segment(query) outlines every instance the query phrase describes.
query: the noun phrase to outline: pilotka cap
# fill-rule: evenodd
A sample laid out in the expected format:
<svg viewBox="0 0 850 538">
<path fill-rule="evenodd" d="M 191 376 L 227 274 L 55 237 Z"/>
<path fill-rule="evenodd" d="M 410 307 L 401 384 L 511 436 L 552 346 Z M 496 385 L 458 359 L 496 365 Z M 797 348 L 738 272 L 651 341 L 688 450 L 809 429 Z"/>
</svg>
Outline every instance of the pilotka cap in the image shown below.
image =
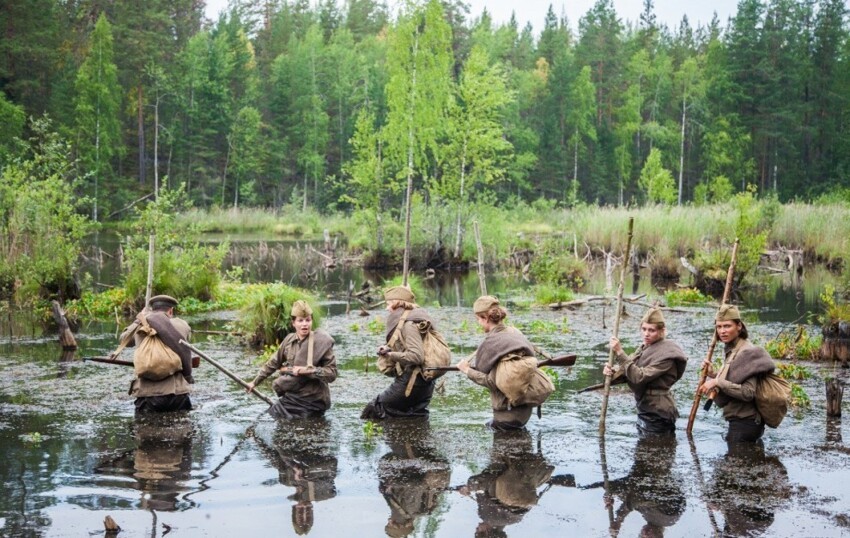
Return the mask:
<svg viewBox="0 0 850 538">
<path fill-rule="evenodd" d="M 313 312 L 311 308 L 307 302 L 303 300 L 297 300 L 292 304 L 291 309 L 291 316 L 301 318 L 307 318 L 311 317 Z"/>
<path fill-rule="evenodd" d="M 386 301 L 395 300 L 409 302 L 414 302 L 415 296 L 409 287 L 404 286 L 395 286 L 385 290 L 384 297 Z"/>
<path fill-rule="evenodd" d="M 661 310 L 656 307 L 654 307 L 647 310 L 647 311 L 641 319 L 641 323 L 647 323 L 652 324 L 661 325 L 665 324 L 665 319 Z"/>
<path fill-rule="evenodd" d="M 492 307 L 500 305 L 498 298 L 488 295 L 479 297 L 474 303 L 473 306 L 473 310 L 475 314 L 483 314 L 489 312 Z"/>
</svg>

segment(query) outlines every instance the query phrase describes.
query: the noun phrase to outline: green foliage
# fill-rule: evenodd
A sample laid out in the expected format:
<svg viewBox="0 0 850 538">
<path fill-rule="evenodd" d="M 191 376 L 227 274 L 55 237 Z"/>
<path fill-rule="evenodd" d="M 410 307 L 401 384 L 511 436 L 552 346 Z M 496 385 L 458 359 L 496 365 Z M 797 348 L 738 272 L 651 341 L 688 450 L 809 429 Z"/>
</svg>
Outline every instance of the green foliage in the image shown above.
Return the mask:
<svg viewBox="0 0 850 538">
<path fill-rule="evenodd" d="M 201 245 L 194 237 L 196 233 L 190 228 L 176 226 L 176 216 L 188 208 L 189 204 L 182 187 L 174 190 L 162 189 L 157 200 L 146 205 L 139 213 L 134 226 L 134 233 L 125 241 L 123 266 L 125 273 L 124 286 L 127 298 L 136 309 L 142 307 L 146 288 L 149 253 L 149 235 L 155 235 L 155 249 L 152 294 L 167 294 L 176 298 L 183 304 L 185 299 L 193 298 L 203 301 L 209 301 L 215 298 L 221 281 L 221 265 L 230 245 L 226 242 L 215 245 Z"/>
<path fill-rule="evenodd" d="M 783 331 L 777 337 L 766 342 L 764 347 L 773 358 L 789 360 L 799 359 L 806 360 L 817 360 L 819 357 L 819 351 L 822 341 L 822 337 L 818 335 L 814 337 L 810 336 L 804 325 L 798 325 L 795 334 L 787 333 Z"/>
<path fill-rule="evenodd" d="M 77 151 L 85 180 L 92 185 L 85 191 L 90 194 L 93 203 L 92 214 L 94 220 L 98 220 L 98 208 L 100 204 L 100 190 L 104 182 L 112 179 L 112 171 L 113 159 L 123 152 L 119 111 L 121 102 L 121 88 L 118 81 L 117 67 L 114 62 L 112 28 L 107 19 L 105 13 L 101 13 L 96 23 L 90 39 L 88 54 L 77 72 L 75 108 Z"/>
<path fill-rule="evenodd" d="M 280 344 L 288 333 L 292 332 L 290 308 L 293 302 L 297 300 L 306 300 L 313 310 L 313 328 L 318 327 L 321 321 L 321 315 L 317 307 L 317 301 L 309 292 L 280 283 L 275 283 L 261 287 L 252 289 L 248 296 L 245 304 L 241 310 L 236 326 L 246 337 L 253 347 L 259 347 Z"/>
<path fill-rule="evenodd" d="M 572 301 L 575 296 L 573 291 L 569 288 L 544 284 L 534 285 L 533 290 L 536 304 L 546 305 L 554 303 Z"/>
<path fill-rule="evenodd" d="M 14 104 L 9 101 L 3 91 L 0 91 L 0 169 L 4 166 L 8 157 L 14 148 L 14 141 L 22 136 L 26 118 L 23 107 Z"/>
<path fill-rule="evenodd" d="M 766 247 L 768 235 L 773 222 L 758 204 L 755 199 L 755 186 L 750 186 L 746 191 L 736 195 L 733 205 L 737 211 L 737 221 L 735 227 L 735 233 L 740 242 L 738 250 L 736 273 L 740 275 L 739 282 L 748 274 L 756 268 L 762 253 Z"/>
<path fill-rule="evenodd" d="M 703 183 L 698 184 L 695 188 L 694 193 L 694 203 L 698 205 L 702 205 L 710 203 L 725 203 L 731 198 L 734 192 L 734 187 L 728 178 L 724 175 L 719 175 Z"/>
<path fill-rule="evenodd" d="M 369 333 L 373 335 L 380 335 L 385 333 L 386 327 L 385 322 L 380 316 L 376 316 L 369 321 L 366 326 Z"/>
<path fill-rule="evenodd" d="M 383 434 L 383 427 L 377 423 L 373 421 L 369 420 L 364 423 L 362 429 L 367 441 L 373 440 L 374 438 Z"/>
<path fill-rule="evenodd" d="M 57 298 L 65 300 L 76 295 L 75 277 L 83 237 L 92 229 L 92 223 L 77 211 L 86 200 L 75 196 L 73 190 L 74 185 L 69 179 L 72 163 L 68 146 L 62 138 L 50 131 L 50 122 L 45 119 L 34 120 L 30 127 L 33 137 L 28 142 L 22 156 L 4 167 L 0 175 L 0 295 L 16 294 L 19 302 L 25 302 L 39 298 Z"/>
<path fill-rule="evenodd" d="M 22 434 L 20 437 L 23 442 L 30 445 L 39 445 L 46 437 L 39 432 L 31 432 L 33 433 Z"/>
<path fill-rule="evenodd" d="M 584 283 L 587 273 L 587 268 L 584 262 L 575 258 L 564 246 L 564 239 L 554 239 L 544 242 L 537 251 L 531 263 L 530 272 L 532 276 L 538 283 L 556 286 L 565 286 L 576 290 Z"/>
<path fill-rule="evenodd" d="M 820 300 L 823 306 L 823 312 L 819 317 L 819 321 L 825 325 L 840 320 L 850 320 L 850 303 L 838 301 L 836 297 L 836 291 L 834 287 L 830 285 L 826 285 L 823 291 L 820 295 Z"/>
<path fill-rule="evenodd" d="M 535 319 L 521 325 L 521 329 L 524 333 L 541 335 L 539 334 L 569 333 L 569 330 L 566 318 L 564 318 L 560 324 L 550 321 Z"/>
<path fill-rule="evenodd" d="M 677 289 L 672 289 L 665 292 L 665 303 L 670 306 L 674 306 L 692 304 L 705 304 L 711 301 L 712 298 L 704 294 L 699 290 L 695 288 L 679 288 Z"/>
<path fill-rule="evenodd" d="M 803 388 L 797 383 L 791 382 L 791 405 L 797 407 L 810 407 L 811 403 L 810 398 Z"/>
<path fill-rule="evenodd" d="M 544 373 L 548 376 L 557 388 L 560 378 L 560 374 L 553 368 L 545 366 L 540 369 Z"/>
<path fill-rule="evenodd" d="M 267 344 L 262 347 L 261 353 L 252 361 L 252 365 L 259 367 L 266 363 L 277 351 L 280 345 Z"/>
<path fill-rule="evenodd" d="M 812 374 L 806 366 L 791 362 L 792 363 L 778 363 L 777 366 L 779 376 L 787 380 L 802 380 L 811 378 Z"/>
<path fill-rule="evenodd" d="M 676 192 L 675 181 L 670 171 L 664 168 L 661 159 L 661 151 L 654 147 L 647 158 L 639 178 L 638 184 L 644 194 L 647 203 L 654 203 L 669 204 L 676 201 Z"/>
</svg>

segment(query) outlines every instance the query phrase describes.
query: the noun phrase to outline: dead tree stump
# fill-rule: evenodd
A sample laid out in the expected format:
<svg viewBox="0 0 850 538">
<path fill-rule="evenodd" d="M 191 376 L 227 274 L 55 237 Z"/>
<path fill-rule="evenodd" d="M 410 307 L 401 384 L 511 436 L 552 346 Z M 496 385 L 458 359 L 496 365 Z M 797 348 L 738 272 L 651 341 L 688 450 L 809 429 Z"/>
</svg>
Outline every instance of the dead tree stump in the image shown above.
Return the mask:
<svg viewBox="0 0 850 538">
<path fill-rule="evenodd" d="M 77 349 L 77 344 L 65 315 L 64 311 L 56 300 L 52 300 L 52 308 L 53 316 L 59 328 L 59 341 L 63 350 L 69 351 Z"/>
<path fill-rule="evenodd" d="M 843 395 L 843 386 L 839 379 L 834 378 L 825 380 L 826 400 L 826 413 L 828 417 L 841 417 L 841 407 Z"/>
<path fill-rule="evenodd" d="M 840 361 L 843 366 L 847 366 L 850 361 L 850 321 L 837 320 L 824 325 L 822 329 L 823 339 L 820 350 L 820 358 L 827 361 Z"/>
</svg>

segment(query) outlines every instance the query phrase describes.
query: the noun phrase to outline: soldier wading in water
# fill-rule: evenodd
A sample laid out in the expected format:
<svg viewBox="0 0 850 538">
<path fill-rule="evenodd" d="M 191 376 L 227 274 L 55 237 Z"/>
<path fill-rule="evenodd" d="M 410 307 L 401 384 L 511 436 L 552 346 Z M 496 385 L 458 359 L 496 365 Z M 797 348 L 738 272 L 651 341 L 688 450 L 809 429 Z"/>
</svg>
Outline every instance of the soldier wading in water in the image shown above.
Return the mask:
<svg viewBox="0 0 850 538">
<path fill-rule="evenodd" d="M 263 365 L 254 380 L 248 385 L 247 392 L 251 392 L 256 386 L 276 371 L 280 371 L 280 376 L 274 381 L 272 386 L 279 399 L 268 411 L 277 418 L 296 418 L 322 416 L 331 405 L 329 385 L 338 375 L 336 361 L 333 350 L 334 339 L 322 329 L 312 330 L 313 317 L 311 308 L 304 300 L 298 300 L 293 303 L 291 309 L 291 321 L 295 332 L 287 335 L 275 354 Z"/>
</svg>

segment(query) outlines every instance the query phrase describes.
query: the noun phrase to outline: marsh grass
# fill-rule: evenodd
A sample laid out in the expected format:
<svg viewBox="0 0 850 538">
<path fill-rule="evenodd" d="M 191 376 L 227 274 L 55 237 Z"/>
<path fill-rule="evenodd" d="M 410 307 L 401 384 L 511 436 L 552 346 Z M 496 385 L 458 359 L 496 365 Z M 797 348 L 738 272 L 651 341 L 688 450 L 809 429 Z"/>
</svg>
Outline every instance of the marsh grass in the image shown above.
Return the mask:
<svg viewBox="0 0 850 538">
<path fill-rule="evenodd" d="M 333 235 L 344 229 L 348 219 L 342 216 L 324 215 L 312 209 L 306 211 L 287 205 L 277 210 L 262 208 L 242 208 L 238 209 L 214 207 L 208 210 L 192 208 L 177 216 L 177 225 L 193 224 L 201 233 L 244 234 L 267 234 L 273 237 L 299 237 L 309 238 L 320 237 L 327 228 Z"/>
<path fill-rule="evenodd" d="M 582 258 L 586 253 L 587 246 L 620 252 L 625 246 L 628 218 L 635 217 L 633 244 L 637 252 L 679 258 L 707 248 L 725 248 L 734 242 L 737 209 L 730 203 L 698 206 L 677 206 L 651 205 L 638 208 L 582 206 L 570 209 L 556 208 L 545 202 L 527 203 L 519 202 L 499 207 L 484 202 L 469 206 L 464 227 L 463 258 L 475 259 L 477 253 L 472 226 L 473 219 L 478 221 L 487 261 L 503 258 L 513 249 L 537 247 L 541 237 L 559 237 L 565 251 L 573 252 L 574 240 Z M 261 233 L 273 236 L 320 236 L 324 229 L 345 235 L 349 245 L 356 249 L 369 249 L 374 241 L 368 235 L 370 231 L 357 223 L 355 218 L 341 214 L 325 215 L 311 209 L 305 212 L 293 206 L 285 206 L 277 211 L 260 208 L 189 210 L 178 216 L 177 223 L 181 225 L 192 223 L 201 231 L 211 233 Z M 757 201 L 756 206 L 761 209 L 768 205 L 772 225 L 768 238 L 769 245 L 803 250 L 823 261 L 843 258 L 850 249 L 850 205 L 839 203 L 819 205 L 795 203 L 781 205 L 771 201 Z M 414 202 L 411 237 L 416 248 L 438 244 L 453 245 L 455 233 L 450 207 L 444 204 L 425 205 L 418 197 Z M 385 246 L 400 250 L 405 235 L 399 209 L 384 215 Z"/>
<path fill-rule="evenodd" d="M 816 205 L 793 203 L 783 205 L 773 226 L 769 239 L 769 243 L 803 250 L 805 254 L 818 260 L 829 263 L 846 258 L 850 252 L 850 206 L 843 204 Z"/>
</svg>

